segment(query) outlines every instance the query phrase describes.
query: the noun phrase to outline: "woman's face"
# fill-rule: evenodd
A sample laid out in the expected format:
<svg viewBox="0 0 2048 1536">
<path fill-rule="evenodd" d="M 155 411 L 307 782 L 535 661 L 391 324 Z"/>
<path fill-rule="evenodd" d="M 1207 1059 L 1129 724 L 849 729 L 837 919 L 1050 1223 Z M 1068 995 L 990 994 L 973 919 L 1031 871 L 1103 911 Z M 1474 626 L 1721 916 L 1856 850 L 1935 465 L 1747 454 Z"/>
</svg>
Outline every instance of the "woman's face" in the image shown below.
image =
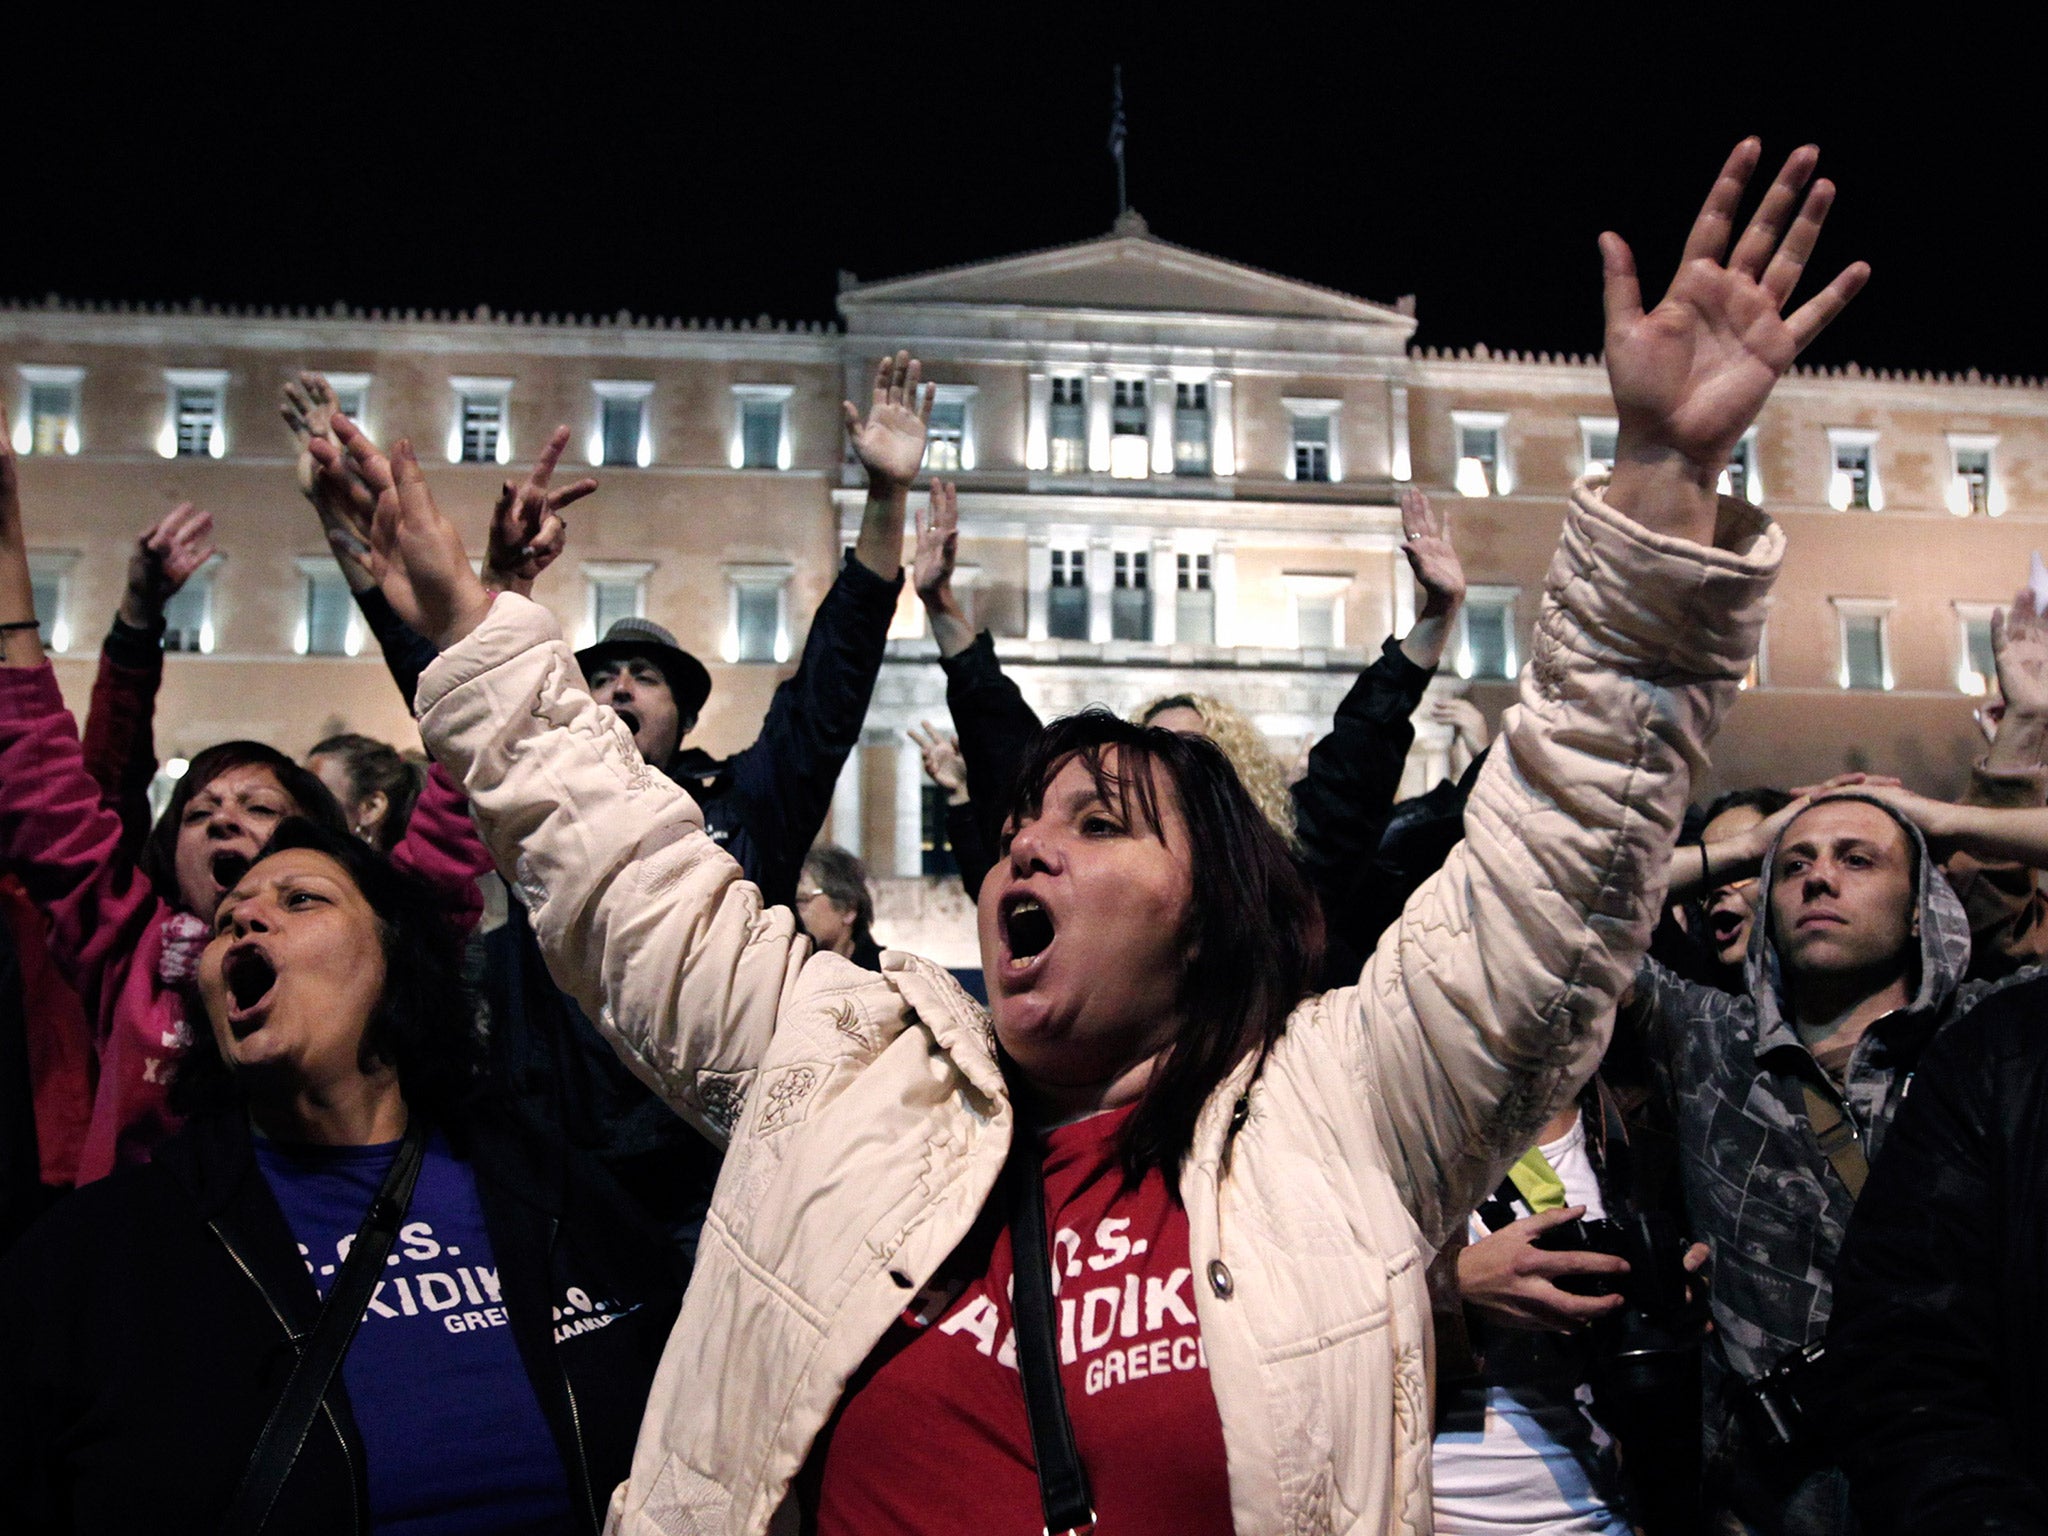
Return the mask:
<svg viewBox="0 0 2048 1536">
<path fill-rule="evenodd" d="M 234 886 L 248 869 L 280 821 L 300 810 L 268 766 L 252 763 L 228 769 L 193 794 L 185 804 L 176 835 L 174 862 L 180 897 L 186 909 L 204 919 L 211 917 L 223 893 Z"/>
<path fill-rule="evenodd" d="M 201 957 L 198 979 L 201 995 L 220 1055 L 235 1072 L 282 1073 L 296 1085 L 333 1084 L 360 1074 L 360 1045 L 383 989 L 386 975 L 378 918 L 344 868 L 325 854 L 293 848 L 266 857 L 245 872 L 220 902 L 210 942 Z"/>
<path fill-rule="evenodd" d="M 795 910 L 804 929 L 819 949 L 851 957 L 854 949 L 855 910 L 836 901 L 822 889 L 813 870 L 806 866 L 798 891 Z"/>
<path fill-rule="evenodd" d="M 374 791 L 358 800 L 346 762 L 338 753 L 310 754 L 301 765 L 320 779 L 342 809 L 351 831 L 360 838 L 376 847 L 380 830 L 389 811 L 389 801 L 382 791 Z"/>
<path fill-rule="evenodd" d="M 1163 772 L 1155 777 L 1164 838 L 1099 795 L 1085 765 L 1077 758 L 1064 765 L 1046 789 L 1039 815 L 1016 827 L 1008 851 L 983 883 L 978 910 L 981 951 L 996 1032 L 1003 1047 L 1033 1081 L 1046 1087 L 1079 1088 L 1108 1083 L 1167 1045 L 1178 1027 L 1178 986 L 1188 960 L 1183 935 L 1193 894 L 1188 834 L 1170 781 Z"/>
<path fill-rule="evenodd" d="M 1206 738 L 1209 734 L 1207 722 L 1199 712 L 1189 706 L 1177 705 L 1157 712 L 1145 722 L 1150 726 L 1184 735 Z"/>
</svg>

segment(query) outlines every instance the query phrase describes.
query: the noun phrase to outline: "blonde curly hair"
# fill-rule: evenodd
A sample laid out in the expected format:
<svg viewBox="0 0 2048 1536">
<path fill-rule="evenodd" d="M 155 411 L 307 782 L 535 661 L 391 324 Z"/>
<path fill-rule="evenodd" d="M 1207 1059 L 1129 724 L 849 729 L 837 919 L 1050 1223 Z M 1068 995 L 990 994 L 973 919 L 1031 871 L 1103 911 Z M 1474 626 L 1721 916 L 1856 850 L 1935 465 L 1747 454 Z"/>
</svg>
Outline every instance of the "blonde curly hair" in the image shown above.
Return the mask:
<svg viewBox="0 0 2048 1536">
<path fill-rule="evenodd" d="M 1216 697 L 1204 694 L 1176 694 L 1156 698 L 1141 706 L 1132 717 L 1139 725 L 1149 725 L 1160 714 L 1177 707 L 1192 709 L 1203 720 L 1207 735 L 1227 757 L 1259 810 L 1291 847 L 1297 845 L 1293 805 L 1283 766 L 1252 721 L 1239 710 Z"/>
</svg>

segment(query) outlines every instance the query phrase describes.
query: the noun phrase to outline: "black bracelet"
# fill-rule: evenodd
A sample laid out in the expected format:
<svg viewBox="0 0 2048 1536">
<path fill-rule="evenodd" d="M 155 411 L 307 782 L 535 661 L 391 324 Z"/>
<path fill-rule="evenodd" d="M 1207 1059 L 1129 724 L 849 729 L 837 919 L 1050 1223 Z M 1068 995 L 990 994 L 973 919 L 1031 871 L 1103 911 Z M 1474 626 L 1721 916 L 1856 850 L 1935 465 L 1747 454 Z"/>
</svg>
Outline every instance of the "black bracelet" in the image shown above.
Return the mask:
<svg viewBox="0 0 2048 1536">
<path fill-rule="evenodd" d="M 39 629 L 41 622 L 37 619 L 32 618 L 25 620 L 0 622 L 0 632 Z"/>
<path fill-rule="evenodd" d="M 1707 849 L 1707 845 L 1702 840 L 1700 847 L 1702 862 L 1702 883 L 1703 891 L 1711 890 L 1712 883 Z"/>
</svg>

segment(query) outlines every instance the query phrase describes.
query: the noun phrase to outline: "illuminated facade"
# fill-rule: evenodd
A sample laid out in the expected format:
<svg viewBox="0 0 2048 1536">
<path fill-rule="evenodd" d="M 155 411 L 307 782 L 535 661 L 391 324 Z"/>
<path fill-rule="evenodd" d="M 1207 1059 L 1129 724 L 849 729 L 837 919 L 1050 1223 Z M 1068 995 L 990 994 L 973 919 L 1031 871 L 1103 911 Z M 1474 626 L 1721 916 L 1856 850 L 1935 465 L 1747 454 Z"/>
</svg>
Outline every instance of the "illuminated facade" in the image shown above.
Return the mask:
<svg viewBox="0 0 2048 1536">
<path fill-rule="evenodd" d="M 291 445 L 274 412 L 279 386 L 301 366 L 325 370 L 377 436 L 409 432 L 438 458 L 437 490 L 477 531 L 500 478 L 566 420 L 604 487 L 572 517 L 571 548 L 538 591 L 579 638 L 632 611 L 658 618 L 710 664 L 716 686 L 698 739 L 715 751 L 745 744 L 858 523 L 863 492 L 842 445 L 839 398 L 862 400 L 877 354 L 907 345 L 940 385 L 927 467 L 960 483 L 962 596 L 1032 700 L 1046 713 L 1190 690 L 1219 694 L 1252 714 L 1288 759 L 1326 722 L 1357 671 L 1413 612 L 1394 499 L 1411 482 L 1448 501 L 1474 593 L 1441 688 L 1467 690 L 1492 715 L 1507 698 L 1572 477 L 1613 453 L 1612 409 L 1595 359 L 1418 350 L 1414 302 L 1373 303 L 1174 246 L 1131 217 L 1109 236 L 1069 247 L 875 283 L 843 280 L 837 324 L 130 308 L 52 304 L 0 308 L 0 383 L 22 469 L 39 596 L 68 698 L 83 708 L 96 642 L 118 598 L 129 540 L 171 501 L 191 498 L 215 512 L 223 558 L 176 605 L 158 739 L 167 758 L 229 735 L 256 735 L 294 752 L 340 727 L 406 741 L 411 729 L 291 482 Z M 2048 527 L 2048 391 L 2038 383 L 1849 372 L 1788 378 L 1731 471 L 1728 488 L 1769 505 L 1792 535 L 1757 676 L 1722 734 L 1712 785 L 1799 781 L 1852 765 L 1888 769 L 1933 792 L 1956 790 L 1977 742 L 1970 712 L 1988 669 L 1988 614 L 2020 585 Z M 960 962 L 972 955 L 960 902 L 925 872 L 935 818 L 903 729 L 944 715 L 944 687 L 917 605 L 906 593 L 860 755 L 842 783 L 831 828 L 883 877 L 882 932 Z M 1421 727 L 1409 787 L 1441 773 L 1448 742 Z"/>
</svg>

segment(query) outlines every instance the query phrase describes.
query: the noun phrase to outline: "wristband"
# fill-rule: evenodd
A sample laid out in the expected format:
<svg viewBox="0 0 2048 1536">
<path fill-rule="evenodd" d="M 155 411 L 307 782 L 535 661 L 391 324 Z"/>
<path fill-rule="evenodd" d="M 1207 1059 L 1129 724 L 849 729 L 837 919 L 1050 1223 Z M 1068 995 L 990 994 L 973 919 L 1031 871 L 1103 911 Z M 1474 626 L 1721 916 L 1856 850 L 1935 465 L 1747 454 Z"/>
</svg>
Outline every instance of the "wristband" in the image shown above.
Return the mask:
<svg viewBox="0 0 2048 1536">
<path fill-rule="evenodd" d="M 1700 849 L 1702 864 L 1702 884 L 1703 892 L 1711 889 L 1711 878 L 1707 846 L 1703 840 Z"/>
<path fill-rule="evenodd" d="M 0 632 L 31 630 L 40 629 L 40 623 L 38 619 L 32 618 L 24 620 L 0 622 Z"/>
</svg>

